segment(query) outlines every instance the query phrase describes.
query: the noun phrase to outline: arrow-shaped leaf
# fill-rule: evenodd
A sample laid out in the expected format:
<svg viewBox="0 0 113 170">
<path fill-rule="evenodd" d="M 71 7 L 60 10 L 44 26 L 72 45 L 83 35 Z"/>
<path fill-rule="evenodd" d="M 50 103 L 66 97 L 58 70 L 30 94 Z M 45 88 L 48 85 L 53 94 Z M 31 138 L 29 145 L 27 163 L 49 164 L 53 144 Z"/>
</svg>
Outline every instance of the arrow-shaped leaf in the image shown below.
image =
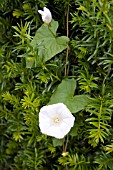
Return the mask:
<svg viewBox="0 0 113 170">
<path fill-rule="evenodd" d="M 57 38 L 56 33 L 58 26 L 58 22 L 53 20 L 52 19 L 51 25 L 44 24 L 37 30 L 36 34 L 31 43 L 31 45 L 32 45 L 34 49 L 38 48 L 38 54 L 39 56 L 43 56 L 45 62 L 46 61 L 47 61 L 53 57 L 57 54 L 61 52 L 65 49 L 67 48 L 67 41 L 69 41 L 69 39 L 65 36 L 58 37 Z"/>
<path fill-rule="evenodd" d="M 74 96 L 76 85 L 76 81 L 73 79 L 64 79 L 59 85 L 56 90 L 53 94 L 50 99 L 50 102 L 48 104 L 60 103 L 64 103 L 69 109 L 72 113 L 75 113 L 83 109 L 84 109 L 84 108 L 88 103 L 89 105 L 90 99 L 89 101 L 88 95 L 76 95 Z"/>
</svg>

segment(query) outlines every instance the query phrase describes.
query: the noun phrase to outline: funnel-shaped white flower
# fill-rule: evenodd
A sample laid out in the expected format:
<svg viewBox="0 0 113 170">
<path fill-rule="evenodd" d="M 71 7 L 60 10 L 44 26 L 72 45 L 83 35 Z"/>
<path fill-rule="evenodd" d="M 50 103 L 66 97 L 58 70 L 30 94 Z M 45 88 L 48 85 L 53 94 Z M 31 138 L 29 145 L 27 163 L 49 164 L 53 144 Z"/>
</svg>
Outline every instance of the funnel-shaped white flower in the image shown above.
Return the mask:
<svg viewBox="0 0 113 170">
<path fill-rule="evenodd" d="M 42 12 L 42 10 L 38 10 L 38 11 L 42 16 L 42 18 L 43 22 L 44 22 L 48 24 L 50 23 L 52 19 L 52 15 L 49 9 L 45 7 L 44 7 Z"/>
<path fill-rule="evenodd" d="M 59 104 L 54 104 L 46 106 L 44 106 L 40 109 L 39 116 L 39 126 L 42 133 L 47 135 L 52 136 L 59 139 L 65 138 L 64 137 L 70 130 L 72 126 L 73 128 L 75 118 L 71 113 L 67 107 L 62 103 L 57 103 Z"/>
</svg>

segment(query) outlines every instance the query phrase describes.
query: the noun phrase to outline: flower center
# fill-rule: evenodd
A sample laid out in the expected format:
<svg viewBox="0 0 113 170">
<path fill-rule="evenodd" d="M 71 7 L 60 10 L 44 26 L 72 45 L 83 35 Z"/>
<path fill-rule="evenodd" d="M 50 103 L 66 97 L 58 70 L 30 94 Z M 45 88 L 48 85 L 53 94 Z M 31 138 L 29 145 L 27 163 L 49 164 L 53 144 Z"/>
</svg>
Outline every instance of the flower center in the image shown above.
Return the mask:
<svg viewBox="0 0 113 170">
<path fill-rule="evenodd" d="M 57 116 L 54 120 L 55 123 L 59 123 L 60 121 L 60 120 Z"/>
</svg>

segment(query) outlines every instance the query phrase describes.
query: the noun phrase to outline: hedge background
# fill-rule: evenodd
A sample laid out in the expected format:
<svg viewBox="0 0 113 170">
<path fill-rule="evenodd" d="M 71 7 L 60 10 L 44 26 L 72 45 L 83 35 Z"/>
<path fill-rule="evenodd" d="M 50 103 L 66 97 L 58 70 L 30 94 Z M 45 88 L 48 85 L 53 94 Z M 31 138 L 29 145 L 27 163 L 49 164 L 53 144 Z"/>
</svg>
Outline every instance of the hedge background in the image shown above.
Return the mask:
<svg viewBox="0 0 113 170">
<path fill-rule="evenodd" d="M 5 1 L 0 0 L 0 87 L 0 170 L 68 170 L 113 170 L 113 84 L 113 0 L 56 0 L 3 0 Z M 63 141 L 55 139 L 51 137 L 41 134 L 38 125 L 38 114 L 41 107 L 48 104 L 55 91 L 60 84 L 67 79 L 71 81 L 73 77 L 76 82 L 76 89 L 73 94 L 80 95 L 77 107 L 73 113 L 76 119 L 75 124 L 68 136 Z M 44 56 L 39 56 L 37 51 L 39 50 L 37 44 L 33 50 L 30 42 L 37 39 L 35 33 L 43 24 L 38 10 L 43 8 L 45 6 L 50 9 L 54 20 L 58 21 L 59 25 L 57 32 L 57 36 L 68 36 L 69 40 L 68 44 L 68 48 L 62 51 L 46 61 L 42 61 Z M 88 95 L 91 102 L 84 105 L 85 100 L 84 95 Z M 65 155 L 62 155 L 64 145 L 67 145 Z M 71 83 L 69 83 L 69 88 L 71 92 Z M 67 98 L 67 105 L 70 104 Z M 60 93 L 58 97 L 60 98 Z"/>
</svg>

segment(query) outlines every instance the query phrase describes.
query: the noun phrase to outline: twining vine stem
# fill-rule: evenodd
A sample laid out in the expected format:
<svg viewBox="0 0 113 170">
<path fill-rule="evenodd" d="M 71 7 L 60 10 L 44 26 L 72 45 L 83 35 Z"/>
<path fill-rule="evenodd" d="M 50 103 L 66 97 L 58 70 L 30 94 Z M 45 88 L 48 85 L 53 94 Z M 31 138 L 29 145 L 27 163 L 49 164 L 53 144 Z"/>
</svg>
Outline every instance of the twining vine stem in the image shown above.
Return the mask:
<svg viewBox="0 0 113 170">
<path fill-rule="evenodd" d="M 69 3 L 67 7 L 66 20 L 66 27 L 67 37 L 69 37 L 69 24 L 68 26 L 69 18 Z M 67 42 L 67 46 L 66 53 L 66 57 L 65 70 L 64 76 L 67 76 L 68 73 L 67 72 L 68 56 L 69 54 L 68 41 Z M 64 145 L 64 139 L 63 142 L 63 150 L 65 153 L 67 148 L 68 136 L 66 141 L 65 148 Z"/>
<path fill-rule="evenodd" d="M 66 32 L 68 38 L 69 36 L 69 27 L 68 23 L 69 19 L 69 4 L 67 8 L 66 22 L 66 30 L 67 34 Z M 67 40 L 67 44 L 66 55 L 66 60 L 65 67 L 65 71 L 64 75 L 67 76 L 67 68 L 68 60 L 69 50 L 68 46 L 68 42 Z"/>
<path fill-rule="evenodd" d="M 66 20 L 66 29 L 67 39 L 69 36 L 69 27 L 68 23 L 69 19 L 69 3 L 67 7 Z M 69 49 L 68 46 L 68 40 L 67 43 L 66 56 L 65 67 L 64 76 L 67 76 L 68 74 L 67 68 L 68 62 Z M 63 140 L 63 152 L 66 152 L 68 140 L 68 136 L 67 137 L 66 143 L 64 138 Z M 67 164 L 66 167 L 65 165 L 66 170 L 68 170 Z M 65 144 L 64 145 L 64 143 L 65 143 Z"/>
</svg>

